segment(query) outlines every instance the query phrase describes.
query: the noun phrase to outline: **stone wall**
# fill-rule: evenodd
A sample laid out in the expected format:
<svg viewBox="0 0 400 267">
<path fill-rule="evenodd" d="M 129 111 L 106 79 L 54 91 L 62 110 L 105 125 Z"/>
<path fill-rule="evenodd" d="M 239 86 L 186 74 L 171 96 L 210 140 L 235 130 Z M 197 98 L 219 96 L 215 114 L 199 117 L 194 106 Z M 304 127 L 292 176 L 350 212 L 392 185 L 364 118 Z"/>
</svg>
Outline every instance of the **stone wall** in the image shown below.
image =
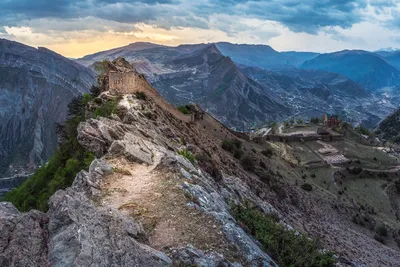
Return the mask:
<svg viewBox="0 0 400 267">
<path fill-rule="evenodd" d="M 145 93 L 148 97 L 152 98 L 158 106 L 172 114 L 174 117 L 184 122 L 193 122 L 194 120 L 193 115 L 187 115 L 182 113 L 176 109 L 173 105 L 168 102 L 159 94 L 157 90 L 152 87 L 146 80 L 142 74 L 137 73 L 133 71 L 128 72 L 124 72 L 110 71 L 108 74 L 109 81 L 108 86 L 109 86 L 108 90 L 111 94 L 118 95 L 129 94 L 133 94 L 137 92 L 141 92 Z"/>
</svg>

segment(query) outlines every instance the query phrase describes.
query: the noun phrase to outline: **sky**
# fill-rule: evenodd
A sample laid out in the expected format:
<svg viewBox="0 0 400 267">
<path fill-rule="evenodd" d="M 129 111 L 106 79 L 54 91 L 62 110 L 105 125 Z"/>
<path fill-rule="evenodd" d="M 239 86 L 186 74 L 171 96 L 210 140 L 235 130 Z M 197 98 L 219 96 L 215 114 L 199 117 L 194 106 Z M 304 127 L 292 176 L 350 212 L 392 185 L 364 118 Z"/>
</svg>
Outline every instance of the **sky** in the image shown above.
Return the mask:
<svg viewBox="0 0 400 267">
<path fill-rule="evenodd" d="M 251 0 L 132 0 L 0 0 L 0 37 L 24 43 L 35 47 L 44 46 L 65 56 L 74 58 L 140 41 L 172 45 L 226 41 L 234 43 L 267 44 L 279 51 L 300 51 L 331 52 L 346 49 L 362 49 L 371 51 L 383 48 L 400 48 L 400 0 Z"/>
</svg>

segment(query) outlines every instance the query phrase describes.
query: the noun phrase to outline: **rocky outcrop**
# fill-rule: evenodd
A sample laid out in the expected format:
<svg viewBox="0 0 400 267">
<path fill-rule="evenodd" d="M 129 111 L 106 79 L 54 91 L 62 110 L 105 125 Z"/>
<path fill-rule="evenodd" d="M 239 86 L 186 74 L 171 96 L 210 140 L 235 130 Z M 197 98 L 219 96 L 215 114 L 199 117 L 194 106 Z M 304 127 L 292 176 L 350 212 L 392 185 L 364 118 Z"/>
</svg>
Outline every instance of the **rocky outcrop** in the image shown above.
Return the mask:
<svg viewBox="0 0 400 267">
<path fill-rule="evenodd" d="M 23 214 L 18 211 L 11 203 L 1 202 L 0 207 L 0 266 L 8 266 L 12 267 L 17 266 L 23 267 L 38 266 L 50 266 L 50 263 L 47 257 L 48 249 L 47 245 L 49 233 L 47 229 L 48 219 L 47 215 L 38 211 L 33 211 Z"/>
<path fill-rule="evenodd" d="M 67 106 L 73 97 L 88 91 L 90 87 L 95 81 L 93 72 L 86 68 L 45 48 L 37 49 L 0 38 L 0 103 L 2 103 L 0 114 L 0 177 L 7 177 L 34 169 L 48 160 L 55 150 L 57 143 L 55 124 L 63 122 L 67 114 Z"/>
<path fill-rule="evenodd" d="M 276 266 L 273 260 L 259 246 L 236 222 L 230 212 L 229 203 L 240 203 L 239 199 L 247 199 L 259 204 L 266 213 L 278 213 L 273 207 L 259 198 L 237 177 L 224 175 L 224 186 L 217 185 L 213 178 L 196 167 L 185 158 L 166 149 L 168 146 L 172 151 L 174 147 L 179 148 L 174 141 L 169 138 L 170 134 L 165 135 L 160 132 L 162 126 L 157 123 L 157 127 L 153 127 L 141 114 L 145 112 L 154 112 L 151 108 L 151 103 L 145 103 L 125 96 L 119 104 L 126 108 L 122 118 L 116 119 L 102 118 L 89 120 L 80 124 L 78 128 L 78 140 L 86 149 L 106 158 L 124 157 L 134 163 L 153 165 L 157 164 L 156 171 L 163 173 L 171 172 L 191 182 L 182 182 L 180 187 L 184 194 L 191 197 L 192 201 L 188 205 L 192 208 L 215 218 L 220 224 L 223 232 L 228 242 L 240 251 L 246 266 Z M 182 262 L 188 266 L 195 264 L 202 266 L 242 266 L 238 263 L 231 263 L 218 253 L 207 254 L 192 247 L 177 248 L 170 256 L 178 262 Z M 76 181 L 87 180 L 87 175 L 82 172 L 77 178 L 73 186 L 82 188 L 84 183 Z M 94 188 L 98 188 L 96 179 L 89 178 L 90 182 Z M 157 162 L 153 157 L 157 154 L 161 161 Z M 164 113 L 157 108 L 157 113 L 160 117 Z M 173 126 L 169 132 L 175 132 Z M 147 131 L 142 130 L 147 124 Z M 157 120 L 163 121 L 162 117 Z M 170 123 L 165 120 L 165 124 Z"/>
<path fill-rule="evenodd" d="M 48 225 L 50 236 L 48 260 L 56 266 L 101 266 L 164 266 L 172 263 L 166 255 L 138 242 L 135 240 L 141 232 L 141 228 L 130 219 L 115 210 L 108 208 L 97 208 L 82 194 L 77 192 L 72 189 L 68 189 L 64 191 L 59 191 L 50 199 L 49 220 L 49 225 Z"/>
<path fill-rule="evenodd" d="M 0 266 L 85 266 L 170 266 L 172 261 L 164 254 L 136 241 L 139 235 L 143 233 L 143 229 L 130 218 L 111 208 L 98 207 L 87 197 L 94 194 L 100 179 L 111 168 L 103 161 L 95 160 L 91 165 L 89 172 L 82 172 L 78 174 L 73 186 L 64 190 L 57 191 L 49 201 L 49 210 L 46 214 L 33 210 L 27 213 L 20 213 L 12 204 L 3 202 L 0 205 Z"/>
</svg>

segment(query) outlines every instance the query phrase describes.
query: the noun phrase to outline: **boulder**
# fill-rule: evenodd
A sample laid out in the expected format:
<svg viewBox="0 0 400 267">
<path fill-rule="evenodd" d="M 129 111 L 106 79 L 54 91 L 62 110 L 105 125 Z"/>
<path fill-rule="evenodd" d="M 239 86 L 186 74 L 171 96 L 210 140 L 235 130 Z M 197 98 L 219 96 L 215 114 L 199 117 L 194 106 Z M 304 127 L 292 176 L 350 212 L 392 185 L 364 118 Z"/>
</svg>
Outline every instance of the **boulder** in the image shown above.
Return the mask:
<svg viewBox="0 0 400 267">
<path fill-rule="evenodd" d="M 49 204 L 49 231 L 51 238 L 49 244 L 48 259 L 56 266 L 102 266 L 106 267 L 113 266 L 168 266 L 172 264 L 171 260 L 164 254 L 134 240 L 142 232 L 141 227 L 134 223 L 132 219 L 111 208 L 95 207 L 85 195 L 69 188 L 66 190 L 58 190 L 51 198 Z"/>
</svg>

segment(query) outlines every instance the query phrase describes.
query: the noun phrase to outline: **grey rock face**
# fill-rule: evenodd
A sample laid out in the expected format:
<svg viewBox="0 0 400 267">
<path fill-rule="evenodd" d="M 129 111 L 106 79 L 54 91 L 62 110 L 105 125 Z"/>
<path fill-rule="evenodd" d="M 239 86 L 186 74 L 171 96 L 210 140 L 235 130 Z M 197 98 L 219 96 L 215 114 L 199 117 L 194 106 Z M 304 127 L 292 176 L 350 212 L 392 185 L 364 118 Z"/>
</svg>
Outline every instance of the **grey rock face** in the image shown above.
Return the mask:
<svg viewBox="0 0 400 267">
<path fill-rule="evenodd" d="M 225 259 L 223 256 L 216 253 L 205 254 L 205 253 L 196 249 L 192 247 L 188 246 L 188 247 L 181 248 L 174 252 L 172 256 L 176 263 L 184 264 L 184 266 L 191 266 L 195 265 L 205 267 L 216 267 L 214 266 L 223 267 L 241 267 L 242 265 L 238 263 L 231 263 Z"/>
<path fill-rule="evenodd" d="M 112 172 L 112 168 L 103 160 L 99 159 L 95 159 L 91 164 L 89 168 L 89 172 L 83 171 L 79 172 L 76 177 L 71 187 L 76 191 L 84 193 L 88 198 L 93 197 L 99 194 L 100 190 L 100 185 L 102 177 L 106 174 Z"/>
<path fill-rule="evenodd" d="M 63 191 L 59 191 L 50 199 L 49 220 L 49 230 L 51 238 L 49 245 L 49 261 L 53 263 L 53 266 L 143 266 L 163 266 L 171 264 L 171 260 L 162 253 L 140 243 L 135 240 L 141 230 L 130 218 L 126 217 L 117 211 L 109 208 L 97 208 L 82 194 L 70 189 Z"/>
<path fill-rule="evenodd" d="M 107 152 L 113 156 L 124 156 L 134 162 L 150 164 L 153 163 L 151 151 L 147 147 L 141 139 L 129 132 L 129 130 L 135 130 L 126 125 L 121 122 L 104 118 L 100 118 L 99 120 L 94 119 L 88 120 L 90 121 L 80 123 L 78 130 L 78 139 L 82 146 L 89 151 L 93 152 L 97 157 L 101 157 Z"/>
<path fill-rule="evenodd" d="M 244 232 L 244 230 L 237 225 L 235 220 L 229 212 L 228 206 L 221 195 L 211 187 L 207 187 L 206 185 L 196 185 L 187 183 L 183 183 L 183 188 L 186 192 L 193 196 L 197 199 L 199 204 L 198 208 L 215 217 L 222 224 L 222 228 L 228 240 L 239 247 L 240 251 L 246 256 L 250 266 L 256 267 L 261 266 L 269 267 L 272 266 L 277 266 L 267 253 L 262 251 L 253 239 Z M 203 176 L 199 176 L 198 178 L 205 182 L 207 178 Z"/>
<path fill-rule="evenodd" d="M 57 144 L 55 122 L 61 122 L 65 120 L 68 104 L 73 97 L 89 90 L 94 81 L 94 75 L 92 71 L 45 48 L 37 49 L 0 38 L 0 177 L 10 176 L 16 172 L 22 172 L 22 170 L 31 170 L 45 162 L 53 153 Z"/>
<path fill-rule="evenodd" d="M 47 256 L 47 249 L 48 233 L 47 228 L 48 218 L 46 214 L 34 210 L 27 213 L 22 214 L 10 203 L 0 202 L 0 266 L 7 266 L 11 267 L 16 266 L 21 267 L 50 266 Z"/>
</svg>

